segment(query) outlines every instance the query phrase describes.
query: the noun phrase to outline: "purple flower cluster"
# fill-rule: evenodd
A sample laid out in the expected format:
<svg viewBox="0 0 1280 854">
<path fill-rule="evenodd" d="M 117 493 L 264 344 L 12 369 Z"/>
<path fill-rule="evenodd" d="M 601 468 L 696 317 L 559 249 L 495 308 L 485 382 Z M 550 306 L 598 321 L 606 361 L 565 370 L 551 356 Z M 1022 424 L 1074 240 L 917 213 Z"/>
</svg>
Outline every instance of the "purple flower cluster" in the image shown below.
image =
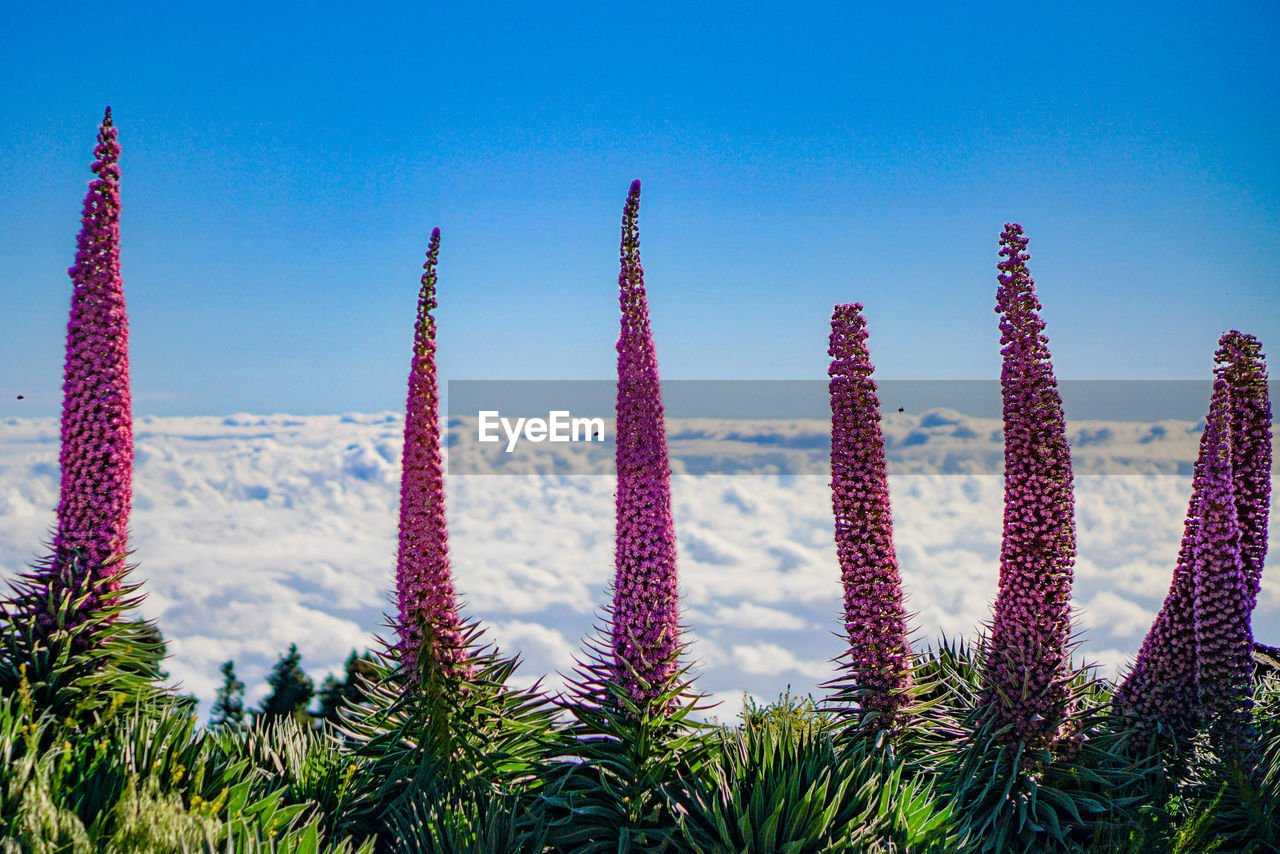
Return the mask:
<svg viewBox="0 0 1280 854">
<path fill-rule="evenodd" d="M 1253 336 L 1233 330 L 1221 336 L 1219 350 L 1215 353 L 1216 373 L 1227 381 L 1231 399 L 1231 435 L 1233 482 L 1237 514 L 1241 534 L 1240 545 L 1248 594 L 1248 607 L 1250 614 L 1256 604 L 1266 552 L 1271 478 L 1272 442 L 1271 431 L 1272 417 L 1265 364 L 1260 342 Z"/>
<path fill-rule="evenodd" d="M 1206 443 L 1209 436 L 1207 430 L 1201 437 L 1198 457 L 1194 468 L 1193 487 L 1172 582 L 1161 609 L 1142 644 L 1131 672 L 1117 691 L 1116 706 L 1120 711 L 1132 714 L 1151 724 L 1163 724 L 1175 737 L 1184 737 L 1191 732 L 1196 707 L 1195 602 L 1194 561 L 1196 539 L 1200 525 L 1201 497 L 1204 490 L 1206 466 L 1210 450 Z"/>
<path fill-rule="evenodd" d="M 85 197 L 75 263 L 69 272 L 73 287 L 65 354 L 60 458 L 61 482 L 49 582 L 56 596 L 68 587 L 93 587 L 96 592 L 87 599 L 81 611 L 93 610 L 120 587 L 118 577 L 124 569 L 132 495 L 133 442 L 128 347 L 128 325 L 119 258 L 120 173 L 118 136 L 108 107 L 98 133 L 92 179 Z"/>
<path fill-rule="evenodd" d="M 1265 366 L 1258 340 L 1234 330 L 1223 335 L 1216 355 L 1214 392 L 1200 445 L 1183 537 L 1170 589 L 1129 674 L 1117 693 L 1117 707 L 1182 737 L 1215 718 L 1239 719 L 1247 708 L 1251 614 L 1256 602 L 1265 554 L 1270 491 L 1271 415 Z M 1237 719 L 1227 729 L 1239 729 Z"/>
<path fill-rule="evenodd" d="M 638 219 L 640 181 L 633 181 L 623 213 L 619 284 L 621 315 L 620 336 L 617 344 L 618 366 L 616 467 L 617 471 L 615 572 L 611 633 L 614 680 L 639 703 L 649 702 L 658 695 L 675 671 L 679 644 L 678 588 L 675 531 L 671 513 L 670 474 L 656 356 L 649 323 L 647 300 L 639 254 Z M 646 690 L 637 676 L 650 686 Z"/>
<path fill-rule="evenodd" d="M 397 589 L 399 650 L 402 664 L 416 678 L 429 663 L 442 668 L 447 675 L 456 675 L 464 669 L 461 624 L 457 611 L 448 555 L 439 418 L 439 396 L 435 365 L 436 327 L 431 311 L 436 307 L 436 272 L 440 235 L 437 228 L 432 233 L 422 276 L 409 380 L 404 437 L 396 585 Z"/>
<path fill-rule="evenodd" d="M 1194 587 L 1194 629 L 1198 712 L 1201 720 L 1212 721 L 1226 715 L 1235 716 L 1244 708 L 1251 671 L 1252 636 L 1246 576 L 1240 548 L 1240 534 L 1233 483 L 1231 444 L 1231 399 L 1229 383 L 1220 375 L 1215 382 L 1203 443 L 1205 456 L 1192 575 Z"/>
<path fill-rule="evenodd" d="M 866 341 L 868 334 L 861 304 L 836 305 L 831 319 L 829 385 L 832 415 L 831 454 L 835 536 L 843 586 L 845 625 L 849 640 L 847 675 L 851 686 L 859 691 L 858 703 L 863 710 L 879 713 L 879 727 L 893 729 L 906 703 L 912 659 L 907 637 L 899 571 L 894 546 L 886 463 L 877 391 Z"/>
<path fill-rule="evenodd" d="M 1005 454 L 1005 508 L 999 585 L 987 654 L 984 700 L 992 708 L 999 726 L 1009 725 L 1007 739 L 1052 745 L 1063 736 L 1069 714 L 1067 691 L 1071 585 L 1075 550 L 1075 531 L 1070 450 L 1066 439 L 1064 413 L 1052 368 L 1038 299 L 1027 266 L 1027 241 L 1019 224 L 1007 224 L 1000 237 L 1001 242 L 996 311 L 1001 314 L 1002 389 Z"/>
</svg>

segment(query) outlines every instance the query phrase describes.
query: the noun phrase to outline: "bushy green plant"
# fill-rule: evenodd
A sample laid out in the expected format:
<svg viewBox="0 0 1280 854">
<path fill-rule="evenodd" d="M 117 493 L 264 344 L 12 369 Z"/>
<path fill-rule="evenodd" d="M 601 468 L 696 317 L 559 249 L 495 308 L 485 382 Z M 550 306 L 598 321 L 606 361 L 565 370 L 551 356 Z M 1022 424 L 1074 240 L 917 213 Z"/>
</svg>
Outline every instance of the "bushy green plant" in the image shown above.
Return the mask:
<svg viewBox="0 0 1280 854">
<path fill-rule="evenodd" d="M 705 710 L 687 678 L 687 668 L 671 672 L 662 684 L 653 684 L 633 669 L 625 681 L 614 680 L 615 667 L 628 667 L 626 660 L 616 661 L 600 645 L 588 641 L 586 661 L 581 663 L 562 702 L 571 719 L 563 731 L 539 799 L 554 850 L 582 854 L 597 852 L 655 852 L 681 850 L 679 793 L 703 771 L 720 729 L 697 721 L 694 715 Z"/>
<path fill-rule="evenodd" d="M 553 739 L 554 710 L 548 699 L 534 689 L 517 691 L 508 685 L 519 659 L 506 657 L 484 643 L 477 625 L 463 626 L 466 667 L 450 671 L 434 666 L 431 659 L 423 656 L 418 679 L 412 680 L 397 668 L 394 658 L 378 662 L 376 680 L 362 680 L 364 700 L 340 709 L 339 732 L 353 744 L 350 790 L 344 801 L 343 826 L 354 832 L 387 836 L 393 827 L 412 828 L 430 816 L 446 818 L 456 826 L 493 798 L 528 798 L 540 787 L 547 748 Z"/>
<path fill-rule="evenodd" d="M 742 729 L 748 730 L 753 729 L 785 730 L 794 737 L 801 737 L 827 730 L 833 726 L 833 718 L 811 694 L 803 698 L 792 694 L 789 686 L 773 703 L 761 704 L 745 693 L 742 714 Z"/>
<path fill-rule="evenodd" d="M 86 725 L 104 722 L 124 708 L 157 703 L 168 705 L 172 697 L 159 684 L 165 643 L 152 623 L 124 618 L 139 602 L 138 586 L 121 584 L 128 571 L 119 569 L 110 579 L 86 580 L 82 586 L 44 584 L 40 579 L 47 566 L 12 580 L 10 594 L 0 605 L 0 697 L 21 693 L 34 711 Z M 106 603 L 86 611 L 87 604 L 101 598 Z"/>
<path fill-rule="evenodd" d="M 519 794 L 504 794 L 485 789 L 479 789 L 431 802 L 409 801 L 392 810 L 387 819 L 389 848 L 408 854 L 540 854 L 547 848 L 547 829 L 537 814 L 529 810 L 528 798 Z"/>
<path fill-rule="evenodd" d="M 283 803 L 293 807 L 308 820 L 318 818 L 324 831 L 332 830 L 340 816 L 349 782 L 354 770 L 354 760 L 333 736 L 287 716 L 246 729 L 223 728 L 210 734 L 219 757 L 242 768 L 241 777 L 248 784 L 247 795 L 255 799 L 279 794 Z"/>
<path fill-rule="evenodd" d="M 953 800 L 957 831 L 969 838 L 974 852 L 1066 852 L 1084 849 L 1101 838 L 1108 838 L 1136 821 L 1136 810 L 1150 788 L 1155 764 L 1136 755 L 1131 742 L 1136 733 L 1130 721 L 1112 714 L 1110 684 L 1097 679 L 1090 668 L 1075 669 L 1066 694 L 1072 709 L 1071 728 L 1053 747 L 1006 741 L 999 722 L 981 706 L 971 709 L 963 720 L 965 735 L 953 746 L 939 750 L 934 757 L 940 783 Z"/>
<path fill-rule="evenodd" d="M 1211 850 L 1210 845 L 1222 851 L 1257 852 L 1280 852 L 1280 678 L 1261 672 L 1253 683 L 1253 718 L 1259 738 L 1257 765 L 1244 765 L 1233 755 L 1221 755 L 1211 734 L 1204 733 L 1192 743 L 1188 759 L 1179 766 L 1179 776 L 1171 782 L 1172 794 L 1159 808 L 1171 826 L 1170 838 L 1184 850 Z"/>
<path fill-rule="evenodd" d="M 0 640 L 0 851 L 69 852 L 305 851 L 314 837 L 316 851 L 351 851 L 351 842 L 327 841 L 342 782 L 334 766 L 344 758 L 330 741 L 290 722 L 260 729 L 207 731 L 198 727 L 194 704 L 161 685 L 160 635 L 146 624 L 119 618 L 127 599 L 85 610 L 64 589 L 57 602 L 29 599 L 10 609 Z M 56 620 L 39 622 L 41 606 Z M 77 612 L 77 623 L 62 619 Z"/>
<path fill-rule="evenodd" d="M 736 732 L 727 733 L 704 773 L 689 780 L 687 787 L 676 795 L 682 809 L 680 823 L 684 840 L 690 851 L 735 854 L 742 852 L 786 852 L 790 854 L 813 852 L 911 851 L 947 851 L 957 842 L 948 831 L 949 812 L 926 780 L 912 776 L 887 748 L 887 732 L 850 750 L 840 748 L 828 727 L 820 727 L 800 716 L 778 716 L 770 720 L 748 723 Z M 785 697 L 781 706 L 795 708 Z"/>
</svg>

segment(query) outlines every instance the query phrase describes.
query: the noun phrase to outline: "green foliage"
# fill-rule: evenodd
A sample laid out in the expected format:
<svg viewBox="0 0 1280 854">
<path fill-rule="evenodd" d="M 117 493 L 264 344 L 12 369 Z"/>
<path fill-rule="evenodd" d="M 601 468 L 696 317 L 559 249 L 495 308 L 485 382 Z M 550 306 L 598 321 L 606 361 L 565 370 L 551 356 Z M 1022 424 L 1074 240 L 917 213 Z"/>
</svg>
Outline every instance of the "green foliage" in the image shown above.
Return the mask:
<svg viewBox="0 0 1280 854">
<path fill-rule="evenodd" d="M 612 678 L 611 664 L 601 646 L 588 644 L 588 660 L 581 664 L 564 707 L 572 717 L 554 753 L 554 764 L 548 770 L 540 801 L 553 850 L 583 854 L 594 852 L 658 852 L 679 850 L 683 840 L 679 825 L 679 793 L 703 772 L 718 737 L 716 728 L 693 720 L 692 713 L 703 711 L 683 669 L 674 673 L 652 701 L 640 707 Z M 633 671 L 643 691 L 653 687 Z"/>
<path fill-rule="evenodd" d="M 322 696 L 323 728 L 305 713 L 309 685 L 293 646 L 272 673 L 273 694 L 253 727 L 243 726 L 243 686 L 228 661 L 210 728 L 200 729 L 193 704 L 162 685 L 163 637 L 150 625 L 130 620 L 118 604 L 69 626 L 79 604 L 66 595 L 58 602 L 10 601 L 0 636 L 0 852 L 232 852 L 473 852 L 906 852 L 1116 852 L 1126 854 L 1280 852 L 1280 679 L 1265 669 L 1255 676 L 1252 716 L 1258 746 L 1253 761 L 1227 754 L 1210 730 L 1176 746 L 1112 711 L 1111 686 L 1081 670 L 1071 682 L 1072 728 L 1054 749 L 1005 744 L 979 706 L 982 645 L 946 640 L 916 658 L 910 712 L 903 729 L 879 733 L 830 705 L 787 692 L 770 705 L 746 701 L 741 726 L 731 729 L 696 723 L 697 699 L 681 670 L 656 701 L 640 707 L 615 685 L 598 649 L 558 708 L 538 692 L 507 687 L 517 662 L 481 645 L 475 625 L 468 626 L 466 673 L 451 678 L 431 669 L 412 679 L 387 660 L 353 654 Z"/>
<path fill-rule="evenodd" d="M 163 660 L 168 657 L 167 644 L 159 628 L 154 622 L 138 619 L 127 621 L 132 624 L 124 627 L 136 640 L 140 654 L 135 660 L 126 659 L 119 665 L 125 669 L 133 669 L 144 678 L 155 683 L 162 683 L 169 679 L 170 675 L 163 667 Z"/>
<path fill-rule="evenodd" d="M 469 850 L 487 835 L 507 831 L 498 850 L 522 851 L 525 836 L 539 834 L 537 826 L 514 814 L 527 809 L 543 780 L 545 758 L 554 736 L 554 707 L 535 689 L 524 691 L 507 687 L 519 660 L 505 657 L 483 642 L 477 626 L 464 625 L 465 668 L 456 677 L 430 665 L 431 657 L 423 656 L 424 669 L 415 678 L 395 668 L 394 660 L 375 662 L 375 679 L 358 678 L 363 698 L 353 705 L 339 708 L 340 731 L 355 748 L 351 788 L 344 809 L 344 827 L 353 832 L 395 838 L 396 833 L 409 833 L 416 850 Z"/>
<path fill-rule="evenodd" d="M 1137 809 L 1153 787 L 1156 764 L 1135 747 L 1140 731 L 1133 722 L 1111 713 L 1111 684 L 1097 679 L 1089 668 L 1074 671 L 1068 690 L 1069 721 L 1052 747 L 1005 741 L 985 708 L 973 706 L 961 720 L 963 736 L 953 747 L 937 748 L 931 757 L 944 790 L 953 798 L 957 830 L 972 840 L 972 850 L 983 852 L 1037 852 L 1076 851 L 1122 836 L 1137 822 Z M 955 660 L 967 678 L 982 668 L 972 654 L 967 661 Z M 935 662 L 944 670 L 953 664 L 946 653 Z M 955 697 L 974 683 L 965 678 Z"/>
<path fill-rule="evenodd" d="M 289 717 L 282 717 L 245 730 L 224 729 L 211 734 L 220 757 L 226 762 L 237 763 L 243 768 L 242 777 L 248 785 L 246 796 L 250 798 L 266 798 L 278 794 L 284 804 L 298 806 L 297 812 L 308 818 L 319 817 L 325 830 L 330 828 L 337 822 L 354 768 L 352 758 L 331 735 Z"/>
<path fill-rule="evenodd" d="M 113 848 L 126 851 L 186 851 L 213 844 L 222 824 L 209 811 L 196 809 L 188 811 L 179 792 L 162 792 L 156 778 L 149 775 L 141 785 L 136 776 L 130 776 L 126 782 L 125 789 L 112 809 L 115 828 L 108 845 Z"/>
<path fill-rule="evenodd" d="M 354 851 L 351 841 L 328 841 L 333 793 L 340 793 L 332 768 L 345 760 L 332 744 L 289 723 L 251 732 L 228 727 L 207 731 L 198 729 L 194 702 L 163 686 L 164 639 L 154 625 L 127 617 L 136 589 L 126 586 L 95 611 L 89 592 L 63 592 L 55 601 L 34 573 L 15 582 L 0 627 L 0 852 L 145 852 Z"/>
<path fill-rule="evenodd" d="M 974 643 L 967 643 L 962 639 L 949 639 L 944 636 L 936 647 L 929 647 L 916 657 L 913 672 L 914 705 L 936 711 L 953 719 L 961 717 L 980 704 L 983 666 L 982 654 L 985 638 L 980 638 Z"/>
<path fill-rule="evenodd" d="M 750 715 L 741 730 L 727 734 L 704 774 L 690 779 L 688 787 L 676 796 L 684 810 L 680 826 L 689 849 L 710 854 L 844 852 L 875 850 L 950 851 L 957 842 L 948 831 L 949 811 L 937 798 L 930 783 L 911 776 L 889 750 L 887 735 L 861 746 L 867 749 L 841 750 L 831 733 L 800 716 L 788 715 L 769 717 Z M 788 695 L 777 706 L 791 711 L 797 707 Z"/>
<path fill-rule="evenodd" d="M 761 705 L 748 695 L 744 694 L 742 717 L 742 728 L 749 730 L 755 729 L 780 730 L 798 738 L 831 729 L 833 725 L 832 719 L 811 695 L 803 699 L 792 695 L 789 688 L 773 703 Z"/>
<path fill-rule="evenodd" d="M 413 801 L 391 812 L 389 819 L 387 839 L 393 840 L 394 850 L 408 854 L 536 854 L 547 849 L 547 828 L 528 808 L 528 798 L 479 789 L 451 799 L 439 799 L 431 802 Z"/>
<path fill-rule="evenodd" d="M 1178 767 L 1179 775 L 1171 783 L 1172 794 L 1161 807 L 1162 817 L 1172 828 L 1173 850 L 1186 851 L 1214 850 L 1237 852 L 1280 852 L 1280 679 L 1263 671 L 1255 678 L 1253 694 L 1253 717 L 1259 748 L 1253 762 L 1243 763 L 1234 755 L 1220 755 L 1211 734 L 1205 734 L 1192 745 L 1187 761 Z"/>
<path fill-rule="evenodd" d="M 62 807 L 56 800 L 58 795 L 56 770 L 69 746 L 52 736 L 57 730 L 53 719 L 45 714 L 35 715 L 29 690 L 7 696 L 0 703 L 0 782 L 0 851 L 28 851 L 40 854 L 65 851 L 78 852 L 91 850 L 84 824 L 75 813 Z"/>
<path fill-rule="evenodd" d="M 1260 673 L 1254 684 L 1254 720 L 1258 736 L 1258 766 L 1257 775 L 1260 791 L 1273 802 L 1280 802 L 1280 671 L 1272 670 L 1266 673 Z"/>
<path fill-rule="evenodd" d="M 326 842 L 333 816 L 324 809 L 342 785 L 331 767 L 342 758 L 316 735 L 286 720 L 259 731 L 225 729 L 219 732 L 198 730 L 194 713 L 185 702 L 125 709 L 106 722 L 86 727 L 39 712 L 20 693 L 0 701 L 0 850 L 64 852 L 95 851 L 148 852 L 304 850 L 314 837 L 317 851 L 350 851 L 353 846 Z"/>
<path fill-rule="evenodd" d="M 168 701 L 168 694 L 157 684 L 162 675 L 159 665 L 164 656 L 164 642 L 158 630 L 148 622 L 124 618 L 136 603 L 137 586 L 123 585 L 108 606 L 87 612 L 85 606 L 95 594 L 105 595 L 107 581 L 99 581 L 95 589 L 83 589 L 74 595 L 68 587 L 56 598 L 41 581 L 38 570 L 11 582 L 11 597 L 0 604 L 0 616 L 4 624 L 0 637 L 0 697 L 22 693 L 33 714 L 38 711 L 88 725 L 108 719 L 126 706 Z"/>
</svg>

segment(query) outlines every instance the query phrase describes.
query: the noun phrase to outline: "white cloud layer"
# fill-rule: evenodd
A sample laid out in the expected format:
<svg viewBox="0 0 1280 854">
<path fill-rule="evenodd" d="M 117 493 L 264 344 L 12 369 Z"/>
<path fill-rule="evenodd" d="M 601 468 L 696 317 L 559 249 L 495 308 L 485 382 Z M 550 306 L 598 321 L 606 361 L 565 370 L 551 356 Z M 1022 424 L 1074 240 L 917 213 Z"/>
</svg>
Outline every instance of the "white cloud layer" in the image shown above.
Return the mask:
<svg viewBox="0 0 1280 854">
<path fill-rule="evenodd" d="M 388 414 L 138 418 L 132 545 L 147 595 L 142 612 L 157 621 L 170 644 L 172 677 L 206 703 L 214 696 L 220 662 L 234 658 L 252 704 L 266 694 L 263 678 L 280 653 L 295 641 L 317 686 L 327 672 L 338 671 L 350 650 L 374 644 L 393 588 L 402 419 Z M 839 572 L 833 544 L 828 478 L 824 474 L 678 475 L 672 481 L 684 607 L 700 689 L 725 703 L 715 715 L 733 720 L 747 692 L 758 701 L 774 698 L 786 687 L 803 696 L 835 673 L 829 661 L 841 652 Z M 481 618 L 502 648 L 522 654 L 521 683 L 558 687 L 598 617 L 613 570 L 613 480 L 607 476 L 451 476 L 447 484 L 450 543 L 456 582 L 469 614 Z M 1077 480 L 1078 555 L 1075 591 L 1086 655 L 1112 673 L 1122 669 L 1139 645 L 1168 588 L 1191 485 L 1186 475 L 1080 475 Z M 891 477 L 895 538 L 917 641 L 974 633 L 988 614 L 996 589 L 1001 527 L 1002 479 L 993 474 L 904 474 Z M 18 572 L 42 551 L 58 496 L 58 424 L 53 418 L 0 421 L 0 576 Z M 1142 442 L 1151 425 L 1088 423 L 1088 470 L 1115 470 L 1150 449 L 1168 466 L 1194 460 L 1195 441 L 1182 441 L 1176 453 L 1161 442 Z M 949 414 L 887 418 L 890 446 L 918 433 L 942 430 L 980 437 L 985 455 L 1000 452 L 999 437 L 983 422 Z M 1272 551 L 1253 628 L 1259 641 L 1280 645 L 1280 574 Z M 726 427 L 674 424 L 710 449 Z M 1162 422 L 1165 437 L 1194 437 L 1191 422 Z M 752 422 L 755 445 L 774 447 L 768 422 Z M 786 438 L 801 429 L 789 421 L 776 430 Z"/>
</svg>

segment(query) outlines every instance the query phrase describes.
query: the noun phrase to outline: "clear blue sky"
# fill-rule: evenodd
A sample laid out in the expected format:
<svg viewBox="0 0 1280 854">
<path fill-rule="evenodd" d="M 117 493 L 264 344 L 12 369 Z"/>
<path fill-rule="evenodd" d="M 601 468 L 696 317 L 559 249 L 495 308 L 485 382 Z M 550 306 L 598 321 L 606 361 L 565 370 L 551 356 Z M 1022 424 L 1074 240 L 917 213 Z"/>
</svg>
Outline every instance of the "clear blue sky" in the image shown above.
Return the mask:
<svg viewBox="0 0 1280 854">
<path fill-rule="evenodd" d="M 70 266 L 96 126 L 110 103 L 123 147 L 123 268 L 132 326 L 135 412 L 163 414 L 377 410 L 402 408 L 418 276 L 430 228 L 440 226 L 440 368 L 443 379 L 610 378 L 615 367 L 617 247 L 622 206 L 630 179 L 642 178 L 641 239 L 661 368 L 666 378 L 822 378 L 831 304 L 865 302 L 878 372 L 889 378 L 996 378 L 999 364 L 994 298 L 998 232 L 1006 220 L 1025 225 L 1059 378 L 1205 378 L 1218 334 L 1234 326 L 1259 335 L 1274 361 L 1280 354 L 1280 10 L 1274 2 L 1028 4 L 975 13 L 968 4 L 736 3 L 219 3 L 8 4 L 0 70 L 0 416 L 58 412 Z"/>
</svg>

